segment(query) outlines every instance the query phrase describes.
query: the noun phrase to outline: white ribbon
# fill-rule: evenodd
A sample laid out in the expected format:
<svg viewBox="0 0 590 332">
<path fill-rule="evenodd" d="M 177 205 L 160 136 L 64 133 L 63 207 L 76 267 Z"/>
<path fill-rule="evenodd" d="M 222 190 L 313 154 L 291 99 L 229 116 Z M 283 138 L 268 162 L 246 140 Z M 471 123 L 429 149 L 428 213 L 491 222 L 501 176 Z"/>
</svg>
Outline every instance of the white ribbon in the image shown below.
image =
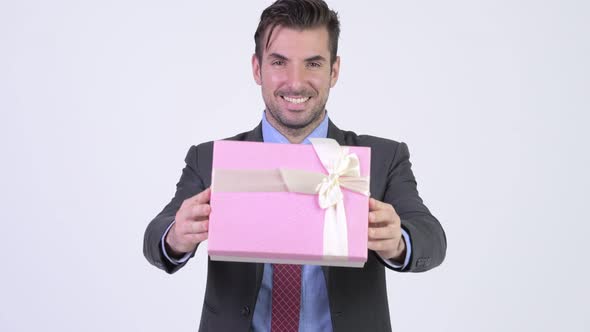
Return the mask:
<svg viewBox="0 0 590 332">
<path fill-rule="evenodd" d="M 323 233 L 324 247 L 323 253 L 326 258 L 348 257 L 348 238 L 347 223 L 341 186 L 357 191 L 364 195 L 369 196 L 369 177 L 360 177 L 360 163 L 357 155 L 349 152 L 348 147 L 341 147 L 334 139 L 322 139 L 314 138 L 309 140 L 311 141 L 317 154 L 328 173 L 317 186 L 316 190 L 320 207 L 326 210 L 324 218 L 324 235 Z"/>
</svg>

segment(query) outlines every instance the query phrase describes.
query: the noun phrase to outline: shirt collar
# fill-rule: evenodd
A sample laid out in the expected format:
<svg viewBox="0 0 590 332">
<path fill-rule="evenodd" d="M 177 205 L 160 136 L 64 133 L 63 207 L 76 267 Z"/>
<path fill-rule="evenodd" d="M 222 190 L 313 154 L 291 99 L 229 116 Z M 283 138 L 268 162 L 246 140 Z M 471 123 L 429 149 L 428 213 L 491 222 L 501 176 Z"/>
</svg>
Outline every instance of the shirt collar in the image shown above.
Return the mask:
<svg viewBox="0 0 590 332">
<path fill-rule="evenodd" d="M 265 113 L 263 111 L 262 120 L 262 131 L 263 141 L 267 143 L 283 143 L 288 144 L 290 143 L 287 138 L 283 136 L 280 132 L 271 125 L 266 118 Z M 320 124 L 305 138 L 301 144 L 312 144 L 309 140 L 311 138 L 326 138 L 328 131 L 328 117 L 326 112 L 326 115 Z"/>
</svg>

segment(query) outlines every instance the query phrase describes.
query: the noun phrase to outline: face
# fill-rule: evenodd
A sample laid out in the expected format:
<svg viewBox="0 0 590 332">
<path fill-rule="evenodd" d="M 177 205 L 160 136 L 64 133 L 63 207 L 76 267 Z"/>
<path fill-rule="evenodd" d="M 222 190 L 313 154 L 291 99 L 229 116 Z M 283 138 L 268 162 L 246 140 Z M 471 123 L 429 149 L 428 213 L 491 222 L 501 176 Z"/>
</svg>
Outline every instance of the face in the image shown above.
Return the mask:
<svg viewBox="0 0 590 332">
<path fill-rule="evenodd" d="M 339 71 L 339 58 L 330 66 L 329 34 L 325 27 L 310 29 L 298 30 L 277 26 L 273 31 L 267 49 L 263 50 L 261 63 L 255 54 L 252 59 L 253 72 L 255 81 L 260 85 L 267 112 L 267 118 L 272 125 L 280 131 L 313 129 L 323 120 L 325 107 L 329 95 L 329 91 L 336 83 Z"/>
</svg>

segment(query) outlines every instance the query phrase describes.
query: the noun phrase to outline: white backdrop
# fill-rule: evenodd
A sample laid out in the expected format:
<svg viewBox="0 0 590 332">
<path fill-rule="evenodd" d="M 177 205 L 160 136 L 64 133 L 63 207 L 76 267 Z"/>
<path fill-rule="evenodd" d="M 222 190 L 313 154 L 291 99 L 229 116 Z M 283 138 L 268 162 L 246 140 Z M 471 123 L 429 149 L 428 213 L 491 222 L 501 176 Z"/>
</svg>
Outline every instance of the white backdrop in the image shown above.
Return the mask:
<svg viewBox="0 0 590 332">
<path fill-rule="evenodd" d="M 0 196 L 2 222 L 0 248 L 0 331 L 196 331 L 200 315 L 206 276 L 206 245 L 186 268 L 171 276 L 149 265 L 141 253 L 145 226 L 172 197 L 188 146 L 252 129 L 259 122 L 263 106 L 259 89 L 251 77 L 250 58 L 254 48 L 253 35 L 260 13 L 271 1 L 79 1 L 1 0 L 0 5 Z M 342 128 L 408 142 L 422 197 L 444 226 L 448 239 L 448 257 L 441 267 L 424 274 L 388 273 L 388 288 L 393 327 L 397 331 L 590 331 L 588 245 L 584 244 L 590 233 L 587 206 L 589 180 L 588 127 L 590 96 L 590 3 L 586 1 L 367 1 L 332 1 L 328 3 L 341 14 L 342 32 L 340 44 L 341 76 L 327 104 L 332 120 Z"/>
</svg>

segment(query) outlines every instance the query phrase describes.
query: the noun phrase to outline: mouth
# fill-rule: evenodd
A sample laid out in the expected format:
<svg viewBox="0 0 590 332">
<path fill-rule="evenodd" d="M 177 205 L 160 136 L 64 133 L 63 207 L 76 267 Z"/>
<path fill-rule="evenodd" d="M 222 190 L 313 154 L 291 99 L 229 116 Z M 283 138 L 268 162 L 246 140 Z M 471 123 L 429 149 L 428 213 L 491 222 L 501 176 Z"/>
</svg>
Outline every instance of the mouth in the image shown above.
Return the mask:
<svg viewBox="0 0 590 332">
<path fill-rule="evenodd" d="M 306 102 L 312 98 L 310 97 L 295 97 L 281 96 L 281 98 L 289 103 L 298 105 Z"/>
</svg>

